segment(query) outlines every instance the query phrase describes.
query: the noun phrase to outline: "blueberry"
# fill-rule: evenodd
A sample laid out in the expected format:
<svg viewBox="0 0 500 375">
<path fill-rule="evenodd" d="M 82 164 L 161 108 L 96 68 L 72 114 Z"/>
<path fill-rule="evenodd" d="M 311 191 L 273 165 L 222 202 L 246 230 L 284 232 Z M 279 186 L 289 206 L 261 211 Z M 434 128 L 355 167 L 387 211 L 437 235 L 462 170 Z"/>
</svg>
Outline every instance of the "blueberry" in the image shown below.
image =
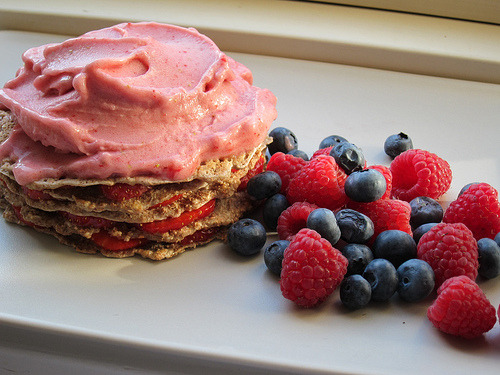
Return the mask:
<svg viewBox="0 0 500 375">
<path fill-rule="evenodd" d="M 343 142 L 336 145 L 330 152 L 330 156 L 334 157 L 335 160 L 340 167 L 348 174 L 363 169 L 365 165 L 365 158 L 363 154 L 362 150 L 355 145 L 351 143 L 347 142 Z"/>
<path fill-rule="evenodd" d="M 333 246 L 339 241 L 341 234 L 335 215 L 331 210 L 324 208 L 319 208 L 314 210 L 309 214 L 306 222 L 306 226 L 310 229 L 312 229 L 319 233 L 322 237 L 329 241 Z"/>
<path fill-rule="evenodd" d="M 294 149 L 290 151 L 287 153 L 297 157 L 304 159 L 302 160 L 309 161 L 309 157 L 306 152 L 303 151 L 298 149 Z"/>
<path fill-rule="evenodd" d="M 268 198 L 280 192 L 282 184 L 279 174 L 273 171 L 265 171 L 267 172 L 260 173 L 254 176 L 248 181 L 247 186 L 247 191 L 249 195 L 257 200 L 260 200 Z"/>
<path fill-rule="evenodd" d="M 288 208 L 289 203 L 286 197 L 279 193 L 272 196 L 266 200 L 263 206 L 262 213 L 263 217 L 263 221 L 267 228 L 272 231 L 276 230 L 278 219 L 281 214 L 284 210 Z"/>
<path fill-rule="evenodd" d="M 372 202 L 377 200 L 383 196 L 387 187 L 386 180 L 383 174 L 377 170 L 373 169 L 364 169 L 364 170 L 352 172 L 346 179 L 344 189 L 347 196 L 351 199 L 358 202 Z"/>
<path fill-rule="evenodd" d="M 494 238 L 495 242 L 500 246 L 500 231 L 499 234 L 498 232 Z"/>
<path fill-rule="evenodd" d="M 397 269 L 398 281 L 397 292 L 400 298 L 408 302 L 417 302 L 427 297 L 434 290 L 435 284 L 435 278 L 433 268 L 426 262 L 419 259 L 411 259 L 401 264 Z"/>
<path fill-rule="evenodd" d="M 491 279 L 497 277 L 500 273 L 500 247 L 495 240 L 488 238 L 483 238 L 477 241 L 478 248 L 479 262 L 479 267 L 478 271 L 479 275 L 487 279 Z"/>
<path fill-rule="evenodd" d="M 384 150 L 386 154 L 392 158 L 394 158 L 403 152 L 413 148 L 413 144 L 411 139 L 407 134 L 400 132 L 400 133 L 392 135 L 387 138 L 384 143 Z"/>
<path fill-rule="evenodd" d="M 417 256 L 417 246 L 412 236 L 405 232 L 398 230 L 385 230 L 378 235 L 373 243 L 372 250 L 375 258 L 383 258 L 388 260 L 396 267 L 408 260 Z"/>
<path fill-rule="evenodd" d="M 372 220 L 367 216 L 357 211 L 350 209 L 343 209 L 336 212 L 335 216 L 337 220 L 337 223 L 341 231 L 341 238 L 348 243 L 365 243 L 374 235 L 374 226 Z"/>
<path fill-rule="evenodd" d="M 380 258 L 376 258 L 369 263 L 365 269 L 362 276 L 370 283 L 372 294 L 371 300 L 381 302 L 386 301 L 393 296 L 397 289 L 398 283 L 398 278 L 396 269 L 392 263 L 385 259 Z"/>
<path fill-rule="evenodd" d="M 341 251 L 344 256 L 348 261 L 348 265 L 346 275 L 358 274 L 362 274 L 368 264 L 374 259 L 373 254 L 370 248 L 363 244 L 357 244 L 351 243 L 344 246 Z"/>
<path fill-rule="evenodd" d="M 414 230 L 413 231 L 413 238 L 417 246 L 422 236 L 426 233 L 433 227 L 439 223 L 426 223 L 421 225 Z"/>
<path fill-rule="evenodd" d="M 264 261 L 267 268 L 275 275 L 279 276 L 281 275 L 283 256 L 284 258 L 284 252 L 290 243 L 289 241 L 285 240 L 277 240 L 266 247 L 264 251 Z"/>
<path fill-rule="evenodd" d="M 346 138 L 336 135 L 330 135 L 322 140 L 319 146 L 319 149 L 323 149 L 329 147 L 336 146 L 336 145 L 344 142 L 348 142 Z"/>
<path fill-rule="evenodd" d="M 473 183 L 469 183 L 464 186 L 463 186 L 458 195 L 459 198 L 470 186 L 477 184 L 479 184 L 479 182 L 471 182 Z"/>
<path fill-rule="evenodd" d="M 344 306 L 352 310 L 358 309 L 363 307 L 367 305 L 370 301 L 372 292 L 370 283 L 359 274 L 355 274 L 347 277 L 341 282 L 339 294 L 340 294 L 340 299 Z"/>
<path fill-rule="evenodd" d="M 430 223 L 437 223 L 441 222 L 444 214 L 444 211 L 441 205 L 435 200 L 429 197 L 422 196 L 415 198 L 409 202 L 411 208 L 410 223 L 412 228 L 416 228 L 423 224 Z"/>
<path fill-rule="evenodd" d="M 298 148 L 298 143 L 297 138 L 294 133 L 290 130 L 286 128 L 282 127 L 277 127 L 272 130 L 269 134 L 274 140 L 268 145 L 268 149 L 271 155 L 277 152 L 282 152 L 286 154 L 290 151 Z"/>
<path fill-rule="evenodd" d="M 228 231 L 227 238 L 229 246 L 237 253 L 243 255 L 253 255 L 259 253 L 266 241 L 266 231 L 263 225 L 259 222 L 255 220 L 247 218 L 244 218 L 231 225 Z"/>
</svg>

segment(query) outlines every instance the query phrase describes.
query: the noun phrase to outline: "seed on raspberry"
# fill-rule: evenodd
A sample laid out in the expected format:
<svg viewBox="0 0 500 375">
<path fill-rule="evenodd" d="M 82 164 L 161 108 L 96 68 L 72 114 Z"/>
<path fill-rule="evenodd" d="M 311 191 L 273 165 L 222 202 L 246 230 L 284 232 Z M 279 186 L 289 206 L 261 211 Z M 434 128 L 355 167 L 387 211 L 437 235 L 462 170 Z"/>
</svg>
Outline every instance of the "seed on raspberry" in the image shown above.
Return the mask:
<svg viewBox="0 0 500 375">
<path fill-rule="evenodd" d="M 452 172 L 448 162 L 436 155 L 428 151 L 420 149 L 410 149 L 397 156 L 392 162 L 390 167 L 393 179 L 392 197 L 399 199 L 409 201 L 419 196 L 426 196 L 437 200 L 442 195 L 450 188 L 452 177 Z"/>
<path fill-rule="evenodd" d="M 315 205 L 307 202 L 296 202 L 290 206 L 282 212 L 278 219 L 277 227 L 277 231 L 280 239 L 285 240 L 291 240 L 293 236 L 297 234 L 301 229 L 307 227 L 307 218 L 311 212 L 319 207 Z"/>
<path fill-rule="evenodd" d="M 347 259 L 326 240 L 313 230 L 305 228 L 299 231 L 293 240 L 285 251 L 282 266 L 280 285 L 283 296 L 288 299 L 303 307 L 312 307 L 324 301 L 337 287 L 342 281 L 347 269 Z"/>
<path fill-rule="evenodd" d="M 439 223 L 433 227 L 421 237 L 417 247 L 417 257 L 429 263 L 435 273 L 436 287 L 440 286 L 445 280 L 455 276 L 464 275 L 475 281 L 478 274 L 478 256 L 477 243 L 472 233 L 464 224 L 460 223 L 448 224 L 450 223 Z"/>
<path fill-rule="evenodd" d="M 428 308 L 427 315 L 432 324 L 439 330 L 446 333 L 470 339 L 478 337 L 492 329 L 495 324 L 497 319 L 495 309 L 478 285 L 467 276 L 455 276 L 444 282 L 438 290 L 438 296 L 431 306 Z"/>
</svg>

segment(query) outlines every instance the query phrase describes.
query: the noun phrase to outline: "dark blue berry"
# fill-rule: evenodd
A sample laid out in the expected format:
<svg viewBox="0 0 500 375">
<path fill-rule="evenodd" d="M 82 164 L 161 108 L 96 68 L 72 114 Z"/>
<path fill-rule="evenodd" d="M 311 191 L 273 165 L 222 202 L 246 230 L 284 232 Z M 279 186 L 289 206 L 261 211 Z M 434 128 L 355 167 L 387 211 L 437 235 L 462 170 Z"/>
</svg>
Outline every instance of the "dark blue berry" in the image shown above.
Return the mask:
<svg viewBox="0 0 500 375">
<path fill-rule="evenodd" d="M 442 206 L 435 200 L 429 197 L 422 196 L 415 198 L 409 202 L 411 208 L 410 223 L 412 228 L 416 228 L 423 224 L 430 223 L 438 223 L 442 220 L 444 213 Z"/>
<path fill-rule="evenodd" d="M 298 148 L 298 143 L 297 138 L 294 133 L 290 130 L 286 128 L 282 127 L 277 127 L 272 130 L 269 134 L 274 140 L 268 145 L 268 149 L 271 155 L 277 152 L 282 152 L 286 154 L 290 151 Z"/>
<path fill-rule="evenodd" d="M 289 241 L 285 240 L 277 240 L 266 247 L 264 251 L 264 261 L 267 268 L 275 275 L 279 276 L 281 275 L 283 256 L 284 258 L 284 252 L 290 243 Z"/>
<path fill-rule="evenodd" d="M 408 302 L 417 302 L 427 297 L 434 290 L 435 284 L 435 278 L 433 268 L 426 262 L 419 259 L 411 259 L 401 264 L 397 269 L 398 281 L 397 292 L 400 298 Z"/>
<path fill-rule="evenodd" d="M 348 243 L 365 243 L 374 235 L 374 226 L 372 220 L 367 216 L 357 211 L 350 209 L 343 209 L 335 213 L 336 220 L 341 232 L 341 238 Z"/>
<path fill-rule="evenodd" d="M 344 189 L 347 196 L 351 199 L 358 202 L 372 202 L 377 200 L 383 196 L 387 187 L 386 180 L 383 174 L 377 170 L 373 169 L 365 169 L 360 171 L 356 171 L 349 174 L 345 182 Z"/>
<path fill-rule="evenodd" d="M 348 265 L 346 275 L 358 274 L 362 274 L 369 263 L 374 259 L 373 254 L 371 250 L 367 245 L 351 243 L 344 246 L 341 251 L 344 256 L 348 261 Z"/>
<path fill-rule="evenodd" d="M 427 223 L 421 225 L 414 230 L 413 231 L 413 238 L 417 246 L 422 236 L 426 233 L 433 227 L 439 223 Z"/>
<path fill-rule="evenodd" d="M 479 267 L 478 271 L 479 275 L 487 279 L 491 279 L 497 277 L 500 273 L 500 247 L 495 240 L 488 238 L 483 238 L 477 241 L 478 248 L 479 262 Z"/>
<path fill-rule="evenodd" d="M 367 305 L 370 301 L 372 292 L 370 283 L 359 274 L 355 274 L 347 277 L 341 282 L 339 291 L 340 299 L 343 305 L 352 310 L 358 309 L 363 307 Z"/>
<path fill-rule="evenodd" d="M 393 296 L 397 289 L 398 283 L 398 278 L 396 269 L 392 263 L 385 259 L 380 258 L 376 258 L 368 264 L 362 276 L 371 284 L 372 300 L 381 302 L 386 301 Z"/>
<path fill-rule="evenodd" d="M 279 193 L 272 196 L 266 200 L 263 206 L 262 213 L 263 217 L 263 221 L 267 228 L 272 231 L 276 230 L 278 219 L 281 214 L 284 210 L 288 208 L 289 203 L 286 197 Z"/>
<path fill-rule="evenodd" d="M 335 160 L 340 167 L 348 174 L 363 169 L 365 165 L 365 158 L 363 154 L 362 150 L 355 145 L 351 143 L 347 142 L 342 142 L 333 147 L 333 148 L 330 152 L 330 156 L 334 157 Z"/>
<path fill-rule="evenodd" d="M 499 234 L 498 232 L 494 238 L 495 242 L 500 246 L 500 231 Z"/>
<path fill-rule="evenodd" d="M 319 149 L 323 149 L 329 147 L 336 146 L 336 145 L 344 142 L 348 142 L 346 138 L 336 135 L 330 135 L 322 140 L 319 146 Z"/>
<path fill-rule="evenodd" d="M 228 231 L 227 238 L 229 246 L 237 253 L 243 255 L 253 255 L 259 253 L 266 241 L 266 231 L 263 225 L 259 222 L 255 220 L 247 218 L 244 218 L 231 225 Z"/>
<path fill-rule="evenodd" d="M 375 258 L 383 258 L 388 260 L 396 267 L 409 259 L 417 257 L 417 246 L 412 236 L 405 232 L 398 230 L 385 230 L 378 235 L 373 243 L 372 250 Z"/>
<path fill-rule="evenodd" d="M 470 186 L 477 184 L 479 184 L 479 182 L 471 182 L 473 183 L 469 183 L 464 186 L 463 186 L 458 195 L 459 198 Z"/>
<path fill-rule="evenodd" d="M 310 229 L 312 229 L 319 233 L 322 237 L 329 241 L 333 246 L 339 241 L 341 234 L 335 215 L 331 210 L 324 208 L 319 208 L 314 210 L 309 214 L 307 219 L 306 226 Z"/>
<path fill-rule="evenodd" d="M 254 176 L 248 181 L 247 186 L 247 191 L 250 196 L 257 200 L 260 200 L 268 198 L 280 192 L 282 184 L 280 176 L 276 172 L 272 171 L 265 171 L 267 172 L 260 173 Z"/>
<path fill-rule="evenodd" d="M 294 149 L 290 151 L 287 153 L 297 157 L 304 159 L 302 160 L 309 161 L 309 157 L 306 152 L 303 151 L 298 149 Z"/>
<path fill-rule="evenodd" d="M 400 133 L 392 135 L 387 138 L 384 143 L 384 150 L 386 154 L 392 158 L 394 158 L 403 152 L 413 148 L 413 144 L 411 139 L 407 134 L 400 132 Z"/>
</svg>

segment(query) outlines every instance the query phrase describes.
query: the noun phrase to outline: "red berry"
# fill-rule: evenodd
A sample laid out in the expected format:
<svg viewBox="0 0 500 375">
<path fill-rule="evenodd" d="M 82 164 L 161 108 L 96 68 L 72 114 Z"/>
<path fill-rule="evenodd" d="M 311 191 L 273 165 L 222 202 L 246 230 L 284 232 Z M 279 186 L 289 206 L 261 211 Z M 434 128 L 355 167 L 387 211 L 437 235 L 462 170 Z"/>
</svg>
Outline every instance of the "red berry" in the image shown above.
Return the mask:
<svg viewBox="0 0 500 375">
<path fill-rule="evenodd" d="M 326 240 L 321 237 L 316 231 L 305 228 L 299 231 L 284 253 L 283 266 L 281 274 L 280 285 L 283 296 L 288 299 L 303 307 L 312 307 L 324 301 L 337 287 L 341 282 L 347 270 L 348 260 Z"/>
<path fill-rule="evenodd" d="M 165 233 L 172 230 L 176 230 L 208 216 L 213 212 L 215 208 L 215 204 L 216 200 L 213 199 L 204 205 L 197 209 L 191 211 L 183 212 L 180 216 L 176 217 L 169 218 L 152 222 L 139 224 L 139 227 L 145 232 L 154 234 L 159 233 Z"/>
<path fill-rule="evenodd" d="M 427 316 L 434 326 L 441 331 L 449 334 L 463 337 L 469 339 L 478 337 L 492 329 L 496 322 L 497 318 L 495 314 L 495 309 L 478 285 L 467 276 L 455 276 L 444 282 L 438 290 L 438 297 L 428 309 Z"/>
<path fill-rule="evenodd" d="M 460 222 L 466 225 L 472 232 L 477 240 L 485 237 L 494 239 L 495 235 L 500 232 L 500 204 L 498 200 L 498 191 L 486 183 L 480 183 L 472 185 L 454 201 L 450 205 L 444 213 L 443 221 L 449 223 L 455 223 Z"/>
<path fill-rule="evenodd" d="M 410 149 L 397 156 L 392 162 L 390 168 L 393 178 L 392 196 L 395 198 L 408 201 L 420 196 L 425 196 L 436 199 L 443 195 L 450 187 L 452 178 L 452 172 L 448 162 L 433 153 L 419 149 Z"/>
<path fill-rule="evenodd" d="M 362 213 L 370 218 L 374 225 L 374 234 L 372 237 L 373 240 L 382 232 L 386 230 L 399 230 L 407 233 L 411 235 L 412 233 L 410 222 L 411 208 L 408 202 L 394 199 L 380 199 L 374 202 L 364 203 L 352 202 L 348 205 L 351 208 Z"/>
<path fill-rule="evenodd" d="M 381 165 L 372 165 L 367 167 L 367 169 L 374 169 L 382 173 L 385 178 L 386 182 L 386 191 L 382 197 L 379 199 L 388 199 L 391 197 L 392 189 L 392 173 L 388 167 Z"/>
<path fill-rule="evenodd" d="M 296 202 L 290 206 L 282 212 L 278 219 L 277 226 L 277 231 L 280 239 L 289 241 L 303 228 L 307 227 L 307 218 L 311 212 L 319 207 L 315 205 L 307 202 Z"/>
<path fill-rule="evenodd" d="M 101 232 L 94 233 L 91 238 L 93 242 L 103 249 L 113 251 L 121 251 L 130 249 L 141 245 L 147 242 L 147 240 L 143 238 L 133 238 L 129 240 L 120 239 L 111 235 L 105 231 L 99 231 Z"/>
<path fill-rule="evenodd" d="M 140 196 L 150 189 L 150 187 L 143 185 L 131 185 L 122 183 L 118 183 L 113 185 L 100 185 L 102 194 L 108 199 L 117 202 L 135 198 Z"/>
<path fill-rule="evenodd" d="M 333 157 L 329 156 L 321 155 L 313 159 L 298 172 L 291 180 L 288 189 L 287 198 L 290 203 L 305 201 L 316 204 L 320 207 L 327 208 L 333 211 L 343 207 L 347 201 L 347 197 L 344 191 L 345 180 L 347 176 L 336 163 Z"/>
<path fill-rule="evenodd" d="M 88 227 L 105 229 L 109 229 L 115 225 L 114 221 L 98 217 L 91 216 L 87 216 L 75 215 L 61 210 L 60 214 L 66 219 L 76 225 L 84 227 Z"/>
<path fill-rule="evenodd" d="M 331 151 L 333 148 L 333 146 L 328 146 L 330 147 L 323 148 L 318 150 L 314 152 L 311 158 L 312 159 L 313 159 L 321 155 L 325 155 L 329 156 Z"/>
<path fill-rule="evenodd" d="M 286 194 L 290 181 L 295 175 L 304 166 L 308 163 L 303 159 L 289 154 L 285 154 L 281 152 L 276 152 L 278 153 L 273 154 L 268 162 L 267 166 L 267 170 L 276 172 L 280 177 L 282 182 L 281 193 Z"/>
<path fill-rule="evenodd" d="M 470 279 L 475 280 L 478 274 L 478 256 L 477 243 L 472 233 L 464 224 L 460 223 L 448 224 L 450 223 L 439 223 L 422 236 L 418 244 L 417 251 L 417 257 L 427 262 L 433 268 L 435 275 L 436 286 L 440 286 L 444 281 L 452 277 L 462 275 L 468 276 Z"/>
</svg>

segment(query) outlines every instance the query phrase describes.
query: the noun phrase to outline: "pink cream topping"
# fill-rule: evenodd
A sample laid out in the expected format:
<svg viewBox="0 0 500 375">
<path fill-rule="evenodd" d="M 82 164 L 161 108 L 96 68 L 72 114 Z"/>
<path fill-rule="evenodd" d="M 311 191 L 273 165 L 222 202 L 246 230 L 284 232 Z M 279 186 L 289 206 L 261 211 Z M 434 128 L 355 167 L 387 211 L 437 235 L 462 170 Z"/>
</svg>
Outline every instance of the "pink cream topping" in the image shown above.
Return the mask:
<svg viewBox="0 0 500 375">
<path fill-rule="evenodd" d="M 276 97 L 268 90 L 252 86 L 252 74 L 247 68 L 226 55 L 208 38 L 195 30 L 157 23 L 129 23 L 87 33 L 61 43 L 46 45 L 30 49 L 23 54 L 24 65 L 13 79 L 0 90 L 0 103 L 15 115 L 18 123 L 10 137 L 0 147 L 0 159 L 9 158 L 15 162 L 13 171 L 17 181 L 22 185 L 45 178 L 71 178 L 98 179 L 145 176 L 174 181 L 188 180 L 202 162 L 240 154 L 251 150 L 264 140 L 271 124 L 276 117 Z"/>
</svg>

